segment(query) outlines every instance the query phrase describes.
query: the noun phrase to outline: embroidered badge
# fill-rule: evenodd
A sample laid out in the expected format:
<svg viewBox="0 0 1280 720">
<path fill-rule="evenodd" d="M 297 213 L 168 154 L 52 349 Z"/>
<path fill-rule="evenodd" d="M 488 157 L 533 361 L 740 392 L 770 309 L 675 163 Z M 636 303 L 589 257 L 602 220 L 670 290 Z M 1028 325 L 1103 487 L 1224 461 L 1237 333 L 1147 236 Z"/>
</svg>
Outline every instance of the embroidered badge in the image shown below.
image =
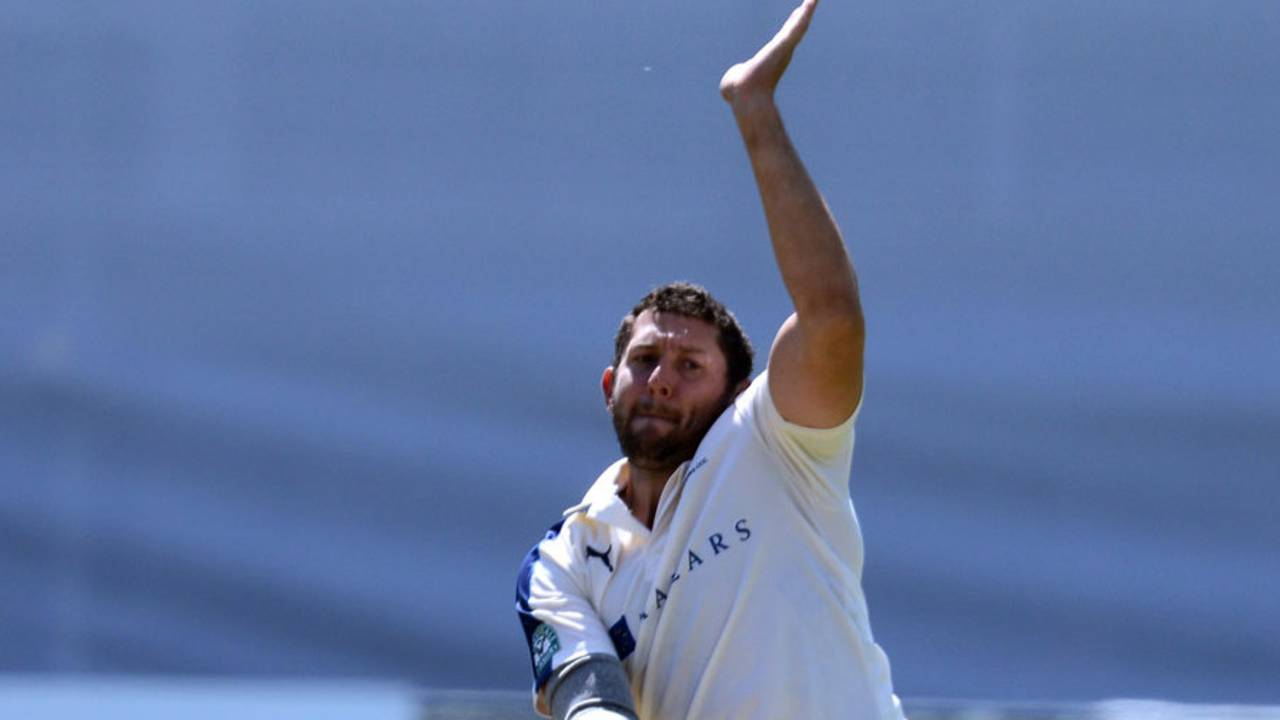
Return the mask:
<svg viewBox="0 0 1280 720">
<path fill-rule="evenodd" d="M 539 625 L 532 634 L 531 647 L 536 675 L 540 677 L 550 672 L 554 654 L 561 649 L 557 634 L 552 627 L 544 623 Z"/>
</svg>

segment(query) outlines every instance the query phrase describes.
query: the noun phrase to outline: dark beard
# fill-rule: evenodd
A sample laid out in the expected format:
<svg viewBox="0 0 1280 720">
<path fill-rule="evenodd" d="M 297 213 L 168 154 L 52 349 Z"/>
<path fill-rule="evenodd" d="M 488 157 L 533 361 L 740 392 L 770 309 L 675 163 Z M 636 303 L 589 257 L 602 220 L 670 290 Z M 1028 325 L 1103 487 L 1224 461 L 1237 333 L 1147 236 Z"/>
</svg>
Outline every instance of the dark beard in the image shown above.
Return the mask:
<svg viewBox="0 0 1280 720">
<path fill-rule="evenodd" d="M 632 409 L 631 414 L 624 416 L 615 403 L 612 413 L 613 426 L 623 455 L 636 467 L 651 471 L 672 471 L 683 462 L 692 458 L 706 433 L 733 400 L 735 396 L 730 387 L 714 405 L 696 411 L 666 434 L 660 437 L 646 438 L 630 430 L 631 422 L 637 411 L 643 412 L 652 410 L 652 403 L 637 403 Z"/>
</svg>

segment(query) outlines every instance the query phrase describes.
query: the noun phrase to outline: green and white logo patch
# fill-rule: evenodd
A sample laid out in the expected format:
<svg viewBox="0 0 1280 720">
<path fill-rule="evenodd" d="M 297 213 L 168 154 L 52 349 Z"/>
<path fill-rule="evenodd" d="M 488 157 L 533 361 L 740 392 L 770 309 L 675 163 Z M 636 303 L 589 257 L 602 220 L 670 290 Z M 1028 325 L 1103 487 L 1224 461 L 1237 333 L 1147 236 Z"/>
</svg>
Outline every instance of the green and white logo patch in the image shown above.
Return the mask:
<svg viewBox="0 0 1280 720">
<path fill-rule="evenodd" d="M 540 676 L 550 670 L 554 654 L 561 649 L 557 634 L 552 627 L 546 624 L 540 624 L 532 634 L 532 647 L 535 671 Z"/>
</svg>

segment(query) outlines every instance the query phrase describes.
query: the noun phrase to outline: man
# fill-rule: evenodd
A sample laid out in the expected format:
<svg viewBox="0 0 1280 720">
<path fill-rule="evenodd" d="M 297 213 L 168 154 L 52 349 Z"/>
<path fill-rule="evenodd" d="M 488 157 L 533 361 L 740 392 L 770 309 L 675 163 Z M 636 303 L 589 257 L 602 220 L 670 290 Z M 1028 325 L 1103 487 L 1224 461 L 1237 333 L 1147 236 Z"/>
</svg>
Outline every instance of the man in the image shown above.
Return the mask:
<svg viewBox="0 0 1280 720">
<path fill-rule="evenodd" d="M 753 352 L 733 316 L 701 288 L 677 282 L 649 293 L 624 320 L 616 338 L 614 363 L 603 372 L 602 388 L 625 457 L 604 471 L 586 494 L 528 555 L 517 585 L 517 608 L 532 653 L 536 709 L 557 719 L 822 718 L 901 720 L 903 716 L 891 686 L 887 659 L 872 638 L 861 584 L 861 536 L 848 493 L 854 422 L 862 395 L 864 328 L 855 276 L 836 225 L 783 129 L 773 93 L 814 13 L 817 0 L 804 0 L 773 39 L 752 58 L 731 68 L 721 80 L 721 93 L 733 110 L 757 180 L 777 262 L 795 309 L 774 338 L 767 371 L 749 382 Z"/>
</svg>

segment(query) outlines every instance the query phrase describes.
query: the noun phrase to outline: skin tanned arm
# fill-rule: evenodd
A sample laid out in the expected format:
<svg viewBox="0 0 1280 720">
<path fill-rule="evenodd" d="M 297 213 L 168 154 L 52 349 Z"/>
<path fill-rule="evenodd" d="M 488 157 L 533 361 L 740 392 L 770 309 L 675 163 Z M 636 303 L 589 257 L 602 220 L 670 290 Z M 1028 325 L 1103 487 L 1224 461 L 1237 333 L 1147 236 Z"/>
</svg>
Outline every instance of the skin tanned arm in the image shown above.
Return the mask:
<svg viewBox="0 0 1280 720">
<path fill-rule="evenodd" d="M 760 193 L 777 263 L 796 312 L 784 322 L 774 341 L 769 358 L 769 385 L 775 404 L 785 420 L 807 427 L 832 427 L 846 420 L 857 406 L 862 392 L 862 370 L 865 330 L 855 274 L 836 223 L 788 137 L 774 97 L 777 86 L 816 9 L 817 0 L 804 0 L 774 37 L 752 58 L 729 69 L 721 80 L 721 94 L 730 105 L 745 144 Z"/>
</svg>

